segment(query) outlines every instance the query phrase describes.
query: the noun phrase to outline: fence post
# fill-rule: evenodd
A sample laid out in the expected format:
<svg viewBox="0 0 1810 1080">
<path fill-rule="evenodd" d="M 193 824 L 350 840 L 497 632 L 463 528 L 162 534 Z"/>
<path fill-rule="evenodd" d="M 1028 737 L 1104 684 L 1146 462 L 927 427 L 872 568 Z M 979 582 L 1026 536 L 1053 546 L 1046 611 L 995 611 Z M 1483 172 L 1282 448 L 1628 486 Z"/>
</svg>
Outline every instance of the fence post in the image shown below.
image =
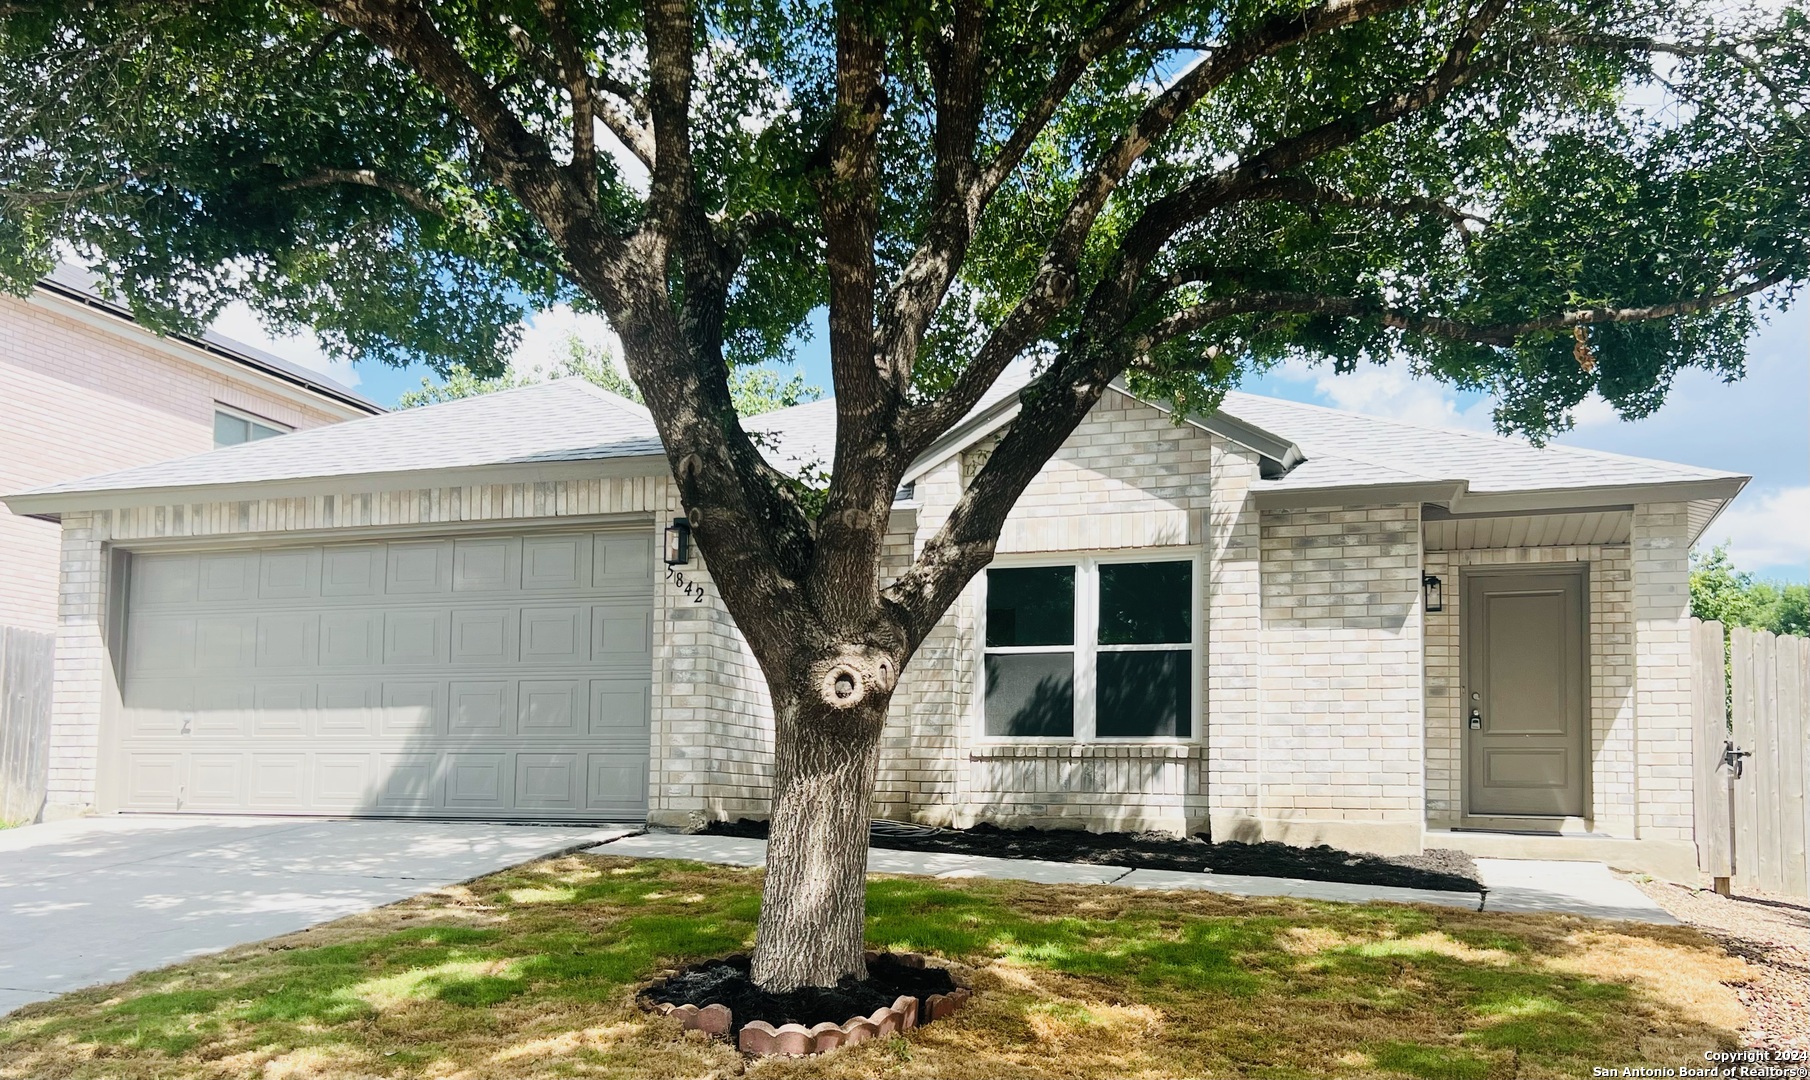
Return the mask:
<svg viewBox="0 0 1810 1080">
<path fill-rule="evenodd" d="M 1694 768 L 1695 825 L 1699 869 L 1713 879 L 1715 891 L 1728 896 L 1735 858 L 1733 828 L 1734 777 L 1723 756 L 1730 736 L 1725 676 L 1725 638 L 1722 624 L 1692 619 Z"/>
</svg>

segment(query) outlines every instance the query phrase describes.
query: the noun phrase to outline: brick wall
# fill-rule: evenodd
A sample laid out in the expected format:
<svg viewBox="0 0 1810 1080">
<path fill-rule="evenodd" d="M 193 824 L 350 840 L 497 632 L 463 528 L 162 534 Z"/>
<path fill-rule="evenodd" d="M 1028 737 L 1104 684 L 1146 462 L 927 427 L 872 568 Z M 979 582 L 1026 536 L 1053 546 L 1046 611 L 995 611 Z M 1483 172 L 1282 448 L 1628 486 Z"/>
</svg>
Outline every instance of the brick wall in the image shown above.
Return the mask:
<svg viewBox="0 0 1810 1080">
<path fill-rule="evenodd" d="M 1686 503 L 1636 504 L 1633 517 L 1631 543 L 1635 637 L 1637 833 L 1641 839 L 1689 841 L 1693 838 L 1691 687 L 1688 568 L 1689 532 Z"/>
<path fill-rule="evenodd" d="M 9 494 L 56 482 L 212 450 L 214 402 L 221 402 L 297 429 L 344 419 L 344 414 L 303 406 L 292 397 L 260 386 L 258 376 L 234 379 L 146 344 L 106 331 L 51 309 L 44 303 L 0 295 L 0 463 L 0 494 Z M 47 630 L 55 628 L 60 539 L 57 526 L 0 510 L 0 623 Z"/>
<path fill-rule="evenodd" d="M 1419 506 L 1353 507 L 1337 511 L 1266 511 L 1261 514 L 1262 624 L 1264 659 L 1261 676 L 1260 779 L 1255 817 L 1228 824 L 1231 835 L 1390 850 L 1418 850 L 1423 817 L 1422 647 Z"/>
<path fill-rule="evenodd" d="M 1426 614 L 1426 798 L 1429 823 L 1436 826 L 1459 825 L 1462 813 L 1462 727 L 1467 705 L 1462 698 L 1460 639 L 1463 592 L 1460 583 L 1463 569 L 1563 563 L 1585 563 L 1588 592 L 1588 688 L 1591 758 L 1590 806 L 1593 831 L 1633 837 L 1636 763 L 1634 736 L 1634 611 L 1629 548 L 1623 545 L 1427 552 L 1426 571 L 1444 579 L 1444 611 Z"/>
</svg>

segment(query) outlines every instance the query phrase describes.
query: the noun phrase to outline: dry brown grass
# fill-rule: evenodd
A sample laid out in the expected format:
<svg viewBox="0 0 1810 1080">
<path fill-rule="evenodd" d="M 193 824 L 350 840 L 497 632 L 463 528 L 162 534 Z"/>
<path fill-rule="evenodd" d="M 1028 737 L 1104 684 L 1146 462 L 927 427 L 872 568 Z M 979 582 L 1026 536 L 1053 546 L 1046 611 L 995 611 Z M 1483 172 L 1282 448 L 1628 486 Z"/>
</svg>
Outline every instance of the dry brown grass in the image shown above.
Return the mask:
<svg viewBox="0 0 1810 1080">
<path fill-rule="evenodd" d="M 1700 1063 L 1703 1049 L 1733 1046 L 1744 1017 L 1727 984 L 1745 979 L 1745 965 L 1693 930 L 1388 905 L 1358 906 L 1090 887 L 876 878 L 870 887 L 870 941 L 932 953 L 960 966 L 979 992 L 962 1014 L 909 1035 L 806 1060 L 746 1061 L 729 1047 L 636 1009 L 634 990 L 666 969 L 747 946 L 757 908 L 758 871 L 578 856 L 543 862 L 318 928 L 33 1006 L 0 1021 L 0 1079 L 189 1077 L 300 1080 L 604 1077 L 912 1078 L 1310 1076 L 1414 1076 L 1428 1080 L 1589 1075 L 1591 1065 Z"/>
</svg>

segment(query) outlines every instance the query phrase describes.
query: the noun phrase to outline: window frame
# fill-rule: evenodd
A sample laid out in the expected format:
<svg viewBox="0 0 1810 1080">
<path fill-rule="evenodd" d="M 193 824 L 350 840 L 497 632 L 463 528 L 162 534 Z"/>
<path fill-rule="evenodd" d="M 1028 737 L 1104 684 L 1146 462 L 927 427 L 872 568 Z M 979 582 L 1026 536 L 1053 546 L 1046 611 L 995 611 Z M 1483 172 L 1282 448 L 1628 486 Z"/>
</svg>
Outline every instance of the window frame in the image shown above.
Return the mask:
<svg viewBox="0 0 1810 1080">
<path fill-rule="evenodd" d="M 1199 546 L 1167 546 L 1147 548 L 1028 553 L 997 556 L 979 576 L 975 599 L 974 672 L 969 718 L 977 745 L 1032 745 L 1071 746 L 1081 744 L 1116 746 L 1161 745 L 1194 745 L 1204 741 L 1204 551 Z M 1103 736 L 1096 733 L 1098 653 L 1102 652 L 1172 652 L 1185 648 L 1189 656 L 1189 736 Z M 1099 567 L 1110 564 L 1188 562 L 1191 576 L 1188 643 L 1102 645 L 1098 642 L 1100 586 Z M 1073 736 L 1033 736 L 989 735 L 986 730 L 986 657 L 990 654 L 1071 652 L 1075 655 Z M 1013 646 L 990 649 L 987 645 L 987 572 L 994 569 L 1074 567 L 1075 581 L 1073 646 Z"/>
<path fill-rule="evenodd" d="M 263 438 L 271 438 L 293 433 L 294 427 L 250 412 L 246 410 L 215 401 L 213 405 L 213 411 L 216 418 L 221 415 L 244 421 L 249 425 L 254 425 L 272 430 L 274 434 Z M 248 438 L 238 443 L 223 443 L 215 442 L 214 449 L 221 449 L 232 446 L 245 445 L 263 440 L 249 437 L 250 431 L 248 426 Z"/>
</svg>

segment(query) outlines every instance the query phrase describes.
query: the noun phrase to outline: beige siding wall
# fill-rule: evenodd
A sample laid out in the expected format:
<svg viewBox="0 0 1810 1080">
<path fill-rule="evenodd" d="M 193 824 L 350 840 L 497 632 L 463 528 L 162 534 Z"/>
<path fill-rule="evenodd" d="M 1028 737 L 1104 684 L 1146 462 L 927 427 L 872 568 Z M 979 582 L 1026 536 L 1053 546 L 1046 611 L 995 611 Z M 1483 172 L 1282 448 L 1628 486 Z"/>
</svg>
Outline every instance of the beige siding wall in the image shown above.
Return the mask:
<svg viewBox="0 0 1810 1080">
<path fill-rule="evenodd" d="M 1637 828 L 1640 839 L 1686 841 L 1693 839 L 1691 692 L 1688 565 L 1689 533 L 1686 503 L 1665 503 L 1636 505 L 1631 536 L 1635 626 L 1635 682 L 1637 725 Z"/>
<path fill-rule="evenodd" d="M 1418 505 L 1359 507 L 1333 511 L 1267 511 L 1261 515 L 1262 637 L 1257 797 L 1254 804 L 1216 814 L 1215 834 L 1229 839 L 1276 839 L 1387 851 L 1418 851 L 1423 820 L 1422 612 Z"/>
<path fill-rule="evenodd" d="M 1443 612 L 1426 614 L 1427 809 L 1429 824 L 1442 828 L 1463 823 L 1462 729 L 1467 710 L 1463 698 L 1460 641 L 1463 612 L 1462 577 L 1467 569 L 1580 562 L 1586 566 L 1591 764 L 1590 795 L 1592 829 L 1615 836 L 1633 837 L 1636 795 L 1634 598 L 1629 548 L 1622 545 L 1428 552 L 1426 570 L 1443 579 Z"/>
<path fill-rule="evenodd" d="M 256 376 L 236 379 L 131 339 L 130 332 L 112 333 L 50 308 L 45 302 L 0 296 L 0 494 L 9 494 L 51 483 L 206 451 L 213 447 L 213 403 L 220 402 L 298 429 L 334 422 L 345 415 L 305 406 L 290 396 L 261 387 Z M 57 526 L 0 510 L 0 623 L 49 630 L 55 626 L 60 541 Z"/>
<path fill-rule="evenodd" d="M 136 547 L 199 544 L 256 544 L 291 539 L 327 540 L 416 531 L 455 533 L 473 523 L 508 523 L 528 527 L 570 520 L 642 518 L 657 535 L 674 513 L 670 484 L 661 476 L 435 488 L 290 499 L 161 506 L 65 515 L 63 533 L 63 576 L 47 819 L 93 808 L 100 791 L 102 729 L 117 697 L 107 641 L 110 551 Z M 695 604 L 670 582 L 655 582 L 650 818 L 687 825 L 711 816 L 735 816 L 764 809 L 772 723 L 757 669 L 716 595 L 707 571 L 695 562 L 686 572 L 705 588 L 705 602 Z"/>
</svg>

